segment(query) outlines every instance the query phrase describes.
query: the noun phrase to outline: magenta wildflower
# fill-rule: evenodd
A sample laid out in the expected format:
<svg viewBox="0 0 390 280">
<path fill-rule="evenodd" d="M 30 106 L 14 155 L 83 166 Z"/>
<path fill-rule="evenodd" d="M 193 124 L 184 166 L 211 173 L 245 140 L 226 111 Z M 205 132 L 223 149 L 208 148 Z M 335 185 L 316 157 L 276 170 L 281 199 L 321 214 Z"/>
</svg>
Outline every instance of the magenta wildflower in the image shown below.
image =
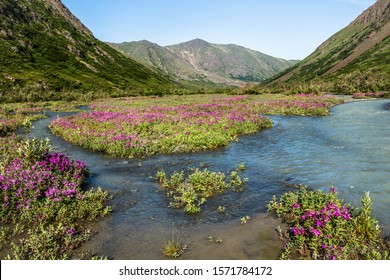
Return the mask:
<svg viewBox="0 0 390 280">
<path fill-rule="evenodd" d="M 294 209 L 300 208 L 301 205 L 299 203 L 295 203 L 292 207 Z"/>
<path fill-rule="evenodd" d="M 305 233 L 305 229 L 302 227 L 291 227 L 291 229 L 294 235 L 304 235 Z"/>
<path fill-rule="evenodd" d="M 296 227 L 292 227 L 291 230 L 293 231 L 294 235 L 299 235 L 300 233 L 300 229 L 299 231 Z"/>
<path fill-rule="evenodd" d="M 316 221 L 316 225 L 317 229 L 319 227 L 324 227 L 324 226 L 323 222 L 322 222 L 318 220 Z"/>
<path fill-rule="evenodd" d="M 312 234 L 313 233 L 317 238 L 321 233 L 321 232 L 313 227 L 312 226 L 310 230 Z"/>
</svg>

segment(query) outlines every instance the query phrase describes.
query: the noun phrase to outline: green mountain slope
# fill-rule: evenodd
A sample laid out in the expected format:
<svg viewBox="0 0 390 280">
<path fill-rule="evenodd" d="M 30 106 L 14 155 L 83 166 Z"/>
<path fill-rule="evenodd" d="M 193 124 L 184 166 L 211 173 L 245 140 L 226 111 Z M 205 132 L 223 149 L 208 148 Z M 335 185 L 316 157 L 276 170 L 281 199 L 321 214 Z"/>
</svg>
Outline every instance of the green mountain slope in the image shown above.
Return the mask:
<svg viewBox="0 0 390 280">
<path fill-rule="evenodd" d="M 191 79 L 195 80 L 201 78 L 198 73 L 179 56 L 173 52 L 169 51 L 168 49 L 151 42 L 144 40 L 140 41 L 134 42 L 125 42 L 117 44 L 113 43 L 108 43 L 112 46 L 128 55 L 132 58 L 142 63 L 160 70 L 170 76 L 179 80 L 184 79 Z"/>
<path fill-rule="evenodd" d="M 308 57 L 295 66 L 276 76 L 269 81 L 269 84 L 284 84 L 291 85 L 305 83 L 313 83 L 335 91 L 350 92 L 357 90 L 389 90 L 390 64 L 390 0 L 379 0 L 345 28 L 340 31 L 331 37 L 321 45 Z"/>
<path fill-rule="evenodd" d="M 295 61 L 290 61 L 277 58 L 239 46 L 231 44 L 229 45 L 213 44 L 200 39 L 196 39 L 191 41 L 179 44 L 164 47 L 145 41 L 113 44 L 119 49 L 126 53 L 131 57 L 141 62 L 155 67 L 170 75 L 174 76 L 178 79 L 183 79 L 191 81 L 210 81 L 216 83 L 236 84 L 237 85 L 247 82 L 260 82 L 295 64 Z"/>
<path fill-rule="evenodd" d="M 67 98 L 69 90 L 83 92 L 89 91 L 116 92 L 124 90 L 132 91 L 169 86 L 173 83 L 163 76 L 120 53 L 109 46 L 93 37 L 92 33 L 58 0 L 0 0 L 0 66 L 0 101 L 14 101 Z"/>
</svg>

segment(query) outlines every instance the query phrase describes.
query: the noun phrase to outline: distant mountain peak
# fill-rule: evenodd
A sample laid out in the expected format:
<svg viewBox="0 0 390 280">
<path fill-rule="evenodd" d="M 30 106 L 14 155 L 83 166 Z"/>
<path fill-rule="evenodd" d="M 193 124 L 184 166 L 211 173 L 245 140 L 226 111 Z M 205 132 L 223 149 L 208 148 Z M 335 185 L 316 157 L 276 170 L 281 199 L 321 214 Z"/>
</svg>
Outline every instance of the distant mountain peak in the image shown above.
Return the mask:
<svg viewBox="0 0 390 280">
<path fill-rule="evenodd" d="M 140 62 L 153 66 L 174 77 L 190 81 L 197 81 L 236 85 L 248 82 L 259 82 L 295 64 L 294 62 L 272 57 L 237 45 L 231 44 L 226 45 L 210 43 L 202 39 L 196 38 L 196 39 L 181 43 L 164 47 L 152 43 L 146 44 L 142 41 L 116 44 L 114 46 Z"/>
<path fill-rule="evenodd" d="M 201 44 L 206 45 L 211 44 L 205 40 L 198 38 L 182 43 L 184 44 L 188 43 L 197 44 Z"/>
<path fill-rule="evenodd" d="M 191 48 L 200 48 L 212 46 L 210 45 L 212 44 L 202 39 L 197 38 L 186 42 L 185 42 L 174 45 L 171 45 L 174 46 L 179 45 L 181 46 L 185 46 Z M 171 46 L 167 46 L 167 48 L 171 47 Z"/>
</svg>

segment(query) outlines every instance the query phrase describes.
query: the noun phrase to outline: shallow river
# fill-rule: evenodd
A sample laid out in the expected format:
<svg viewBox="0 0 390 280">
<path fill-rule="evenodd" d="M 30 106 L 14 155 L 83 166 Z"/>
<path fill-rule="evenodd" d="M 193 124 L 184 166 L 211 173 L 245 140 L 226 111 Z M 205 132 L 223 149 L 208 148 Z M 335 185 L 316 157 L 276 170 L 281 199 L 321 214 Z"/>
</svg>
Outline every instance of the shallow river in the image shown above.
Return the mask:
<svg viewBox="0 0 390 280">
<path fill-rule="evenodd" d="M 89 188 L 99 186 L 110 191 L 114 196 L 111 202 L 114 211 L 96 227 L 97 232 L 84 248 L 113 259 L 162 259 L 161 249 L 166 241 L 172 239 L 172 235 L 190 248 L 183 255 L 183 259 L 277 259 L 281 245 L 274 230 L 280 222 L 266 214 L 266 204 L 275 196 L 291 189 L 291 184 L 303 183 L 313 188 L 327 191 L 332 183 L 345 200 L 355 206 L 360 206 L 360 200 L 365 191 L 370 191 L 374 206 L 374 215 L 385 228 L 386 234 L 390 234 L 390 121 L 389 100 L 353 102 L 333 107 L 329 117 L 295 117 L 271 116 L 275 126 L 255 134 L 245 136 L 224 148 L 200 153 L 159 156 L 141 159 L 117 159 L 76 147 L 52 135 L 47 127 L 52 119 L 58 116 L 54 112 L 50 118 L 35 122 L 31 137 L 50 138 L 54 149 L 86 163 L 93 175 L 88 180 Z M 245 162 L 247 169 L 242 175 L 250 179 L 244 192 L 217 196 L 207 201 L 199 215 L 185 215 L 183 211 L 167 208 L 168 201 L 153 178 L 157 171 L 163 170 L 169 173 L 205 164 L 209 170 L 226 172 L 233 169 L 240 162 Z M 209 243 L 208 236 L 221 237 L 222 243 Z M 241 225 L 240 218 L 247 215 L 252 218 L 247 224 Z M 227 207 L 225 213 L 221 214 L 217 210 L 219 205 Z"/>
</svg>

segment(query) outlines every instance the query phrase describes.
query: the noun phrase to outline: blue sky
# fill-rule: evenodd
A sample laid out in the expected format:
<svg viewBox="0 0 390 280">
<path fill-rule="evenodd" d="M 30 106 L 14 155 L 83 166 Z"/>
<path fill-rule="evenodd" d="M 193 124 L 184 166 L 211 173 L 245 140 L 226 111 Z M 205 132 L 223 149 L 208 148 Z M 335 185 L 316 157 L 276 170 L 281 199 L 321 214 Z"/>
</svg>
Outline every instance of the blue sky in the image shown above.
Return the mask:
<svg viewBox="0 0 390 280">
<path fill-rule="evenodd" d="M 376 0 L 190 0 L 61 0 L 94 34 L 100 40 L 111 42 L 136 41 L 145 39 L 164 46 L 183 42 L 198 38 L 214 43 L 226 44 L 231 43 L 239 45 L 271 55 L 287 59 L 303 59 L 316 49 L 322 42 L 347 25 L 366 9 L 373 4 Z"/>
</svg>

